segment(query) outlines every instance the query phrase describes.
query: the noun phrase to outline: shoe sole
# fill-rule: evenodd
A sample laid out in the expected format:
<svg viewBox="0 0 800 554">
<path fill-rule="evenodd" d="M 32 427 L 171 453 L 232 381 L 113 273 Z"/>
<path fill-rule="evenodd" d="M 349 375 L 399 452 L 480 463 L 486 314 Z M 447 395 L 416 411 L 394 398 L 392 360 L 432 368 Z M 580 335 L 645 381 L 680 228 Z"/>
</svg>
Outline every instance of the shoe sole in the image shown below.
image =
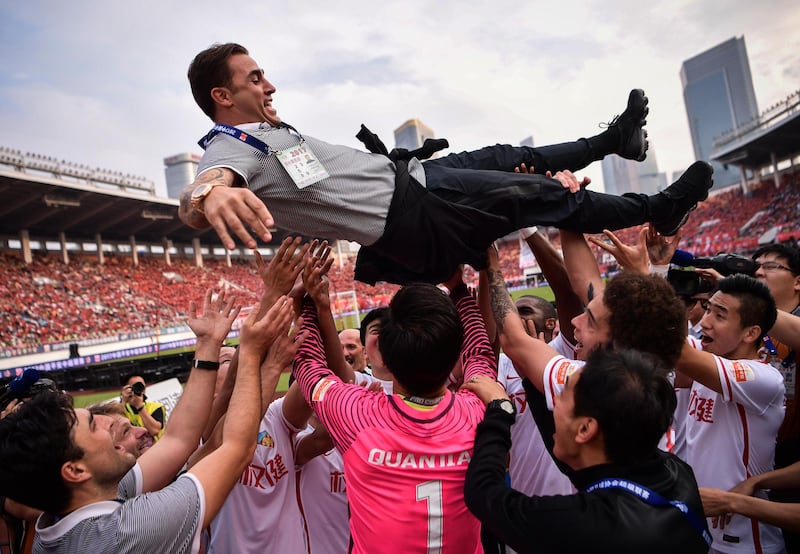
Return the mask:
<svg viewBox="0 0 800 554">
<path fill-rule="evenodd" d="M 688 219 L 691 213 L 697 208 L 697 204 L 693 205 L 684 215 L 681 219 L 678 225 L 671 230 L 665 233 L 658 232 L 659 234 L 666 237 L 673 236 L 684 226 Z"/>
</svg>

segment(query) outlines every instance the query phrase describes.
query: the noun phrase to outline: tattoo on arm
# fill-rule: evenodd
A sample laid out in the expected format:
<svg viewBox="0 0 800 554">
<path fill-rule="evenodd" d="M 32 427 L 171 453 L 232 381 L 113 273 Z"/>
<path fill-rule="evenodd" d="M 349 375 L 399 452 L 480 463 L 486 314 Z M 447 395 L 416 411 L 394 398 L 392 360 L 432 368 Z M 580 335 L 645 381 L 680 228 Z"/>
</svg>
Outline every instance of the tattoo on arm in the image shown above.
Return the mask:
<svg viewBox="0 0 800 554">
<path fill-rule="evenodd" d="M 226 179 L 225 173 L 222 168 L 213 168 L 203 173 L 191 184 L 185 187 L 181 192 L 179 202 L 179 215 L 184 222 L 191 227 L 200 229 L 208 227 L 208 223 L 204 215 L 196 211 L 191 205 L 191 195 L 194 189 L 200 184 L 218 182 L 230 186 L 232 185 Z"/>
<path fill-rule="evenodd" d="M 498 333 L 503 332 L 505 318 L 512 313 L 517 315 L 517 310 L 511 299 L 506 287 L 502 273 L 490 268 L 487 272 L 489 282 L 491 307 L 497 325 Z"/>
</svg>

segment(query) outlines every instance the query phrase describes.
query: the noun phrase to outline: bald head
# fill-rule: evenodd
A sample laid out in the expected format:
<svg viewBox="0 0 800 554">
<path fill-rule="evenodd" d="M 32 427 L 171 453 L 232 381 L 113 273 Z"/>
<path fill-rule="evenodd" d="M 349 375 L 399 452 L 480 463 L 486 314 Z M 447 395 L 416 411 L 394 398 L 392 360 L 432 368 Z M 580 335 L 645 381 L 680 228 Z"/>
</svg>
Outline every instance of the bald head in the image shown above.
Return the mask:
<svg viewBox="0 0 800 554">
<path fill-rule="evenodd" d="M 360 333 L 358 329 L 345 329 L 339 333 L 340 343 L 342 347 L 344 356 L 348 364 L 352 367 L 354 371 L 364 371 L 366 367 L 366 362 L 364 348 L 360 338 Z"/>
</svg>

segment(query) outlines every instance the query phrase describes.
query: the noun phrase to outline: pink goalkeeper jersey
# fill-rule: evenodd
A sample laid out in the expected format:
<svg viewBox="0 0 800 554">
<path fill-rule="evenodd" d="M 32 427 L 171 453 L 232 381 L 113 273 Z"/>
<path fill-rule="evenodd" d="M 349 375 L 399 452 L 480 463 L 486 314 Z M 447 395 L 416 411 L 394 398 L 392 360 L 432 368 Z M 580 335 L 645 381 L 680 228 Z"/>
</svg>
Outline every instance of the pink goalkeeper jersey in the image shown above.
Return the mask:
<svg viewBox="0 0 800 554">
<path fill-rule="evenodd" d="M 295 375 L 304 394 L 329 432 L 344 458 L 351 515 L 350 524 L 354 553 L 481 553 L 479 522 L 467 509 L 463 495 L 464 481 L 474 442 L 475 429 L 483 418 L 485 407 L 475 395 L 467 391 L 448 392 L 433 410 L 418 410 L 407 405 L 399 395 L 390 396 L 380 392 L 373 393 L 357 386 L 342 383 L 327 367 L 313 307 L 306 304 L 303 327 L 312 333 L 301 347 L 296 359 Z M 465 332 L 461 356 L 466 380 L 480 373 L 495 378 L 496 365 L 477 306 L 470 296 L 456 293 L 454 298 Z"/>
</svg>

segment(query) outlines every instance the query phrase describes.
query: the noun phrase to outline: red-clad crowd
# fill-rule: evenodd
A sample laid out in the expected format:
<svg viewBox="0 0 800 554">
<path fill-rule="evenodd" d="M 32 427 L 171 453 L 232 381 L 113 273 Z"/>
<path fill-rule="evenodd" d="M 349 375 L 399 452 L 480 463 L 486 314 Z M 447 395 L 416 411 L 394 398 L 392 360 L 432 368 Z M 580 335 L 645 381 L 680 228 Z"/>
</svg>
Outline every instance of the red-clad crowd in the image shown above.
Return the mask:
<svg viewBox="0 0 800 554">
<path fill-rule="evenodd" d="M 138 266 L 133 265 L 130 258 L 107 255 L 102 266 L 95 257 L 75 258 L 65 265 L 54 255 L 34 255 L 33 263 L 25 265 L 18 253 L 0 253 L 0 347 L 18 347 L 102 337 L 180 325 L 184 322 L 186 306 L 199 288 L 228 286 L 248 302 L 254 302 L 260 293 L 261 284 L 253 262 L 233 259 L 230 268 L 221 260 L 206 259 L 202 268 L 196 267 L 192 260 L 174 257 L 168 267 L 163 259 L 140 256 Z M 800 237 L 800 227 L 796 215 L 800 209 L 800 172 L 783 174 L 781 187 L 776 189 L 771 178 L 760 183 L 745 195 L 738 189 L 713 196 L 699 206 L 684 228 L 681 247 L 698 256 L 714 255 L 720 252 L 744 253 L 755 249 L 760 236 L 777 226 L 779 242 Z M 344 256 L 335 263 L 330 274 L 334 313 L 341 314 L 364 311 L 387 304 L 399 287 L 384 282 L 372 287 L 353 280 L 353 256 Z M 518 240 L 508 240 L 498 245 L 501 270 L 509 283 L 524 283 L 524 271 L 520 266 L 520 246 Z M 617 235 L 628 244 L 636 241 L 636 229 L 619 231 Z M 465 282 L 477 284 L 477 274 L 468 267 L 465 273 Z M 558 235 L 550 237 L 558 248 Z M 597 257 L 602 260 L 602 253 L 594 246 Z"/>
</svg>

